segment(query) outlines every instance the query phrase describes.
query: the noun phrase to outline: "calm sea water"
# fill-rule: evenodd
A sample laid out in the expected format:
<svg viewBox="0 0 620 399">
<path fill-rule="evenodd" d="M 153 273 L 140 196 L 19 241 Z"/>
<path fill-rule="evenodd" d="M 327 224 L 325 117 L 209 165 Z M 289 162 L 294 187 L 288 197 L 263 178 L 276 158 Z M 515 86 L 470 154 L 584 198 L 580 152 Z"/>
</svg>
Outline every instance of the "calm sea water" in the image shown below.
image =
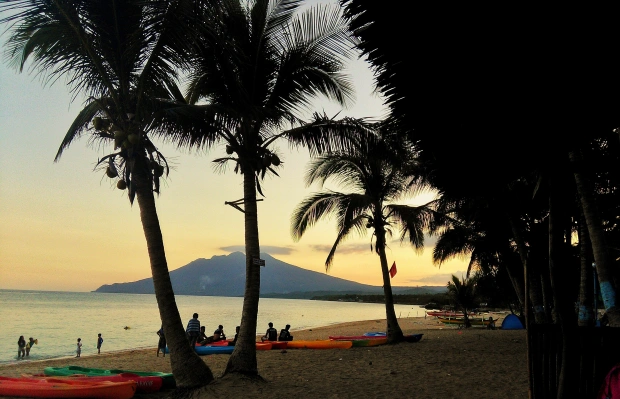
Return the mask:
<svg viewBox="0 0 620 399">
<path fill-rule="evenodd" d="M 158 338 L 156 331 L 161 327 L 155 295 L 0 290 L 0 363 L 4 363 L 74 356 L 78 336 L 83 340 L 82 355 L 96 354 L 97 333 L 101 333 L 103 338 L 102 352 L 115 351 L 156 346 Z M 258 326 L 257 334 L 263 334 L 267 327 L 267 323 L 271 321 L 278 330 L 291 323 L 291 331 L 353 321 L 380 319 L 385 318 L 385 307 L 381 304 L 262 298 L 259 303 Z M 194 312 L 199 313 L 200 325 L 205 325 L 207 334 L 211 334 L 219 324 L 223 324 L 225 333 L 232 337 L 236 327 L 240 323 L 243 298 L 233 297 L 189 296 L 177 295 L 176 300 L 184 327 Z M 17 340 L 21 334 L 27 339 L 31 337 L 39 340 L 25 360 L 17 360 Z M 394 305 L 398 317 L 424 317 L 424 308 L 413 305 Z"/>
</svg>

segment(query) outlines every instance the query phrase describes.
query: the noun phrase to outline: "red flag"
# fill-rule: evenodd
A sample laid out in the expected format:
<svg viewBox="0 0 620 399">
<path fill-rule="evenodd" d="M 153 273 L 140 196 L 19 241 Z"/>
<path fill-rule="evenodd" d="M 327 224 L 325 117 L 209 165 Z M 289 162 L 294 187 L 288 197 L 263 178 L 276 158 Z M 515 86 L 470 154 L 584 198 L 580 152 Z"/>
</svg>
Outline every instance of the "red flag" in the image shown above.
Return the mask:
<svg viewBox="0 0 620 399">
<path fill-rule="evenodd" d="M 397 271 L 395 261 L 394 261 L 389 271 L 391 278 L 392 278 L 396 275 Z"/>
</svg>

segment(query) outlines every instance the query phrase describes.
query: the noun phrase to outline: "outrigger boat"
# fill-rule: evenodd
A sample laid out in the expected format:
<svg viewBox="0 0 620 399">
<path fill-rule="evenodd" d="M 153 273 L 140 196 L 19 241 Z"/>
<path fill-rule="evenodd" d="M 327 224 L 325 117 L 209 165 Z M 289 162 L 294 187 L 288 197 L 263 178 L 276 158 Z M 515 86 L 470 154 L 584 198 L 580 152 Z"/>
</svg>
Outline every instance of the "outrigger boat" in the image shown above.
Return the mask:
<svg viewBox="0 0 620 399">
<path fill-rule="evenodd" d="M 441 317 L 451 317 L 449 318 L 458 317 L 463 317 L 463 312 L 456 311 L 450 310 L 451 311 L 445 310 L 441 310 L 443 311 L 427 311 L 426 314 L 430 316 Z M 472 317 L 477 315 L 477 313 L 473 312 L 467 312 L 468 316 Z"/>
<path fill-rule="evenodd" d="M 464 317 L 445 317 L 439 316 L 438 318 L 442 323 L 447 324 L 460 325 L 464 325 L 465 321 Z M 487 325 L 493 321 L 487 319 L 481 318 L 472 317 L 468 319 L 472 326 L 489 326 Z M 497 320 L 493 320 L 494 323 Z"/>
</svg>

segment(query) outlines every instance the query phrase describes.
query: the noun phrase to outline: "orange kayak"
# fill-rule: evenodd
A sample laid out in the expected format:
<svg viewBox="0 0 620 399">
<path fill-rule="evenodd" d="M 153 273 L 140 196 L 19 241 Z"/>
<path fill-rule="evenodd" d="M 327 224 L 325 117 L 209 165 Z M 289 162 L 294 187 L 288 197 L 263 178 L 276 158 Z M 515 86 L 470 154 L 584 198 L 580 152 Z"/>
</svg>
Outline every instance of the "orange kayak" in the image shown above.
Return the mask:
<svg viewBox="0 0 620 399">
<path fill-rule="evenodd" d="M 28 378 L 24 377 L 18 378 L 4 377 L 0 377 L 0 396 L 8 396 L 34 398 L 86 398 L 109 399 L 129 399 L 133 397 L 137 388 L 137 384 L 134 380 L 122 382 L 98 381 L 69 381 L 65 379 L 49 378 Z"/>
<path fill-rule="evenodd" d="M 287 349 L 347 349 L 353 346 L 353 341 L 337 341 L 327 339 L 329 340 L 309 340 L 287 341 Z"/>
<path fill-rule="evenodd" d="M 271 350 L 272 348 L 272 342 L 256 342 L 256 350 Z"/>
</svg>

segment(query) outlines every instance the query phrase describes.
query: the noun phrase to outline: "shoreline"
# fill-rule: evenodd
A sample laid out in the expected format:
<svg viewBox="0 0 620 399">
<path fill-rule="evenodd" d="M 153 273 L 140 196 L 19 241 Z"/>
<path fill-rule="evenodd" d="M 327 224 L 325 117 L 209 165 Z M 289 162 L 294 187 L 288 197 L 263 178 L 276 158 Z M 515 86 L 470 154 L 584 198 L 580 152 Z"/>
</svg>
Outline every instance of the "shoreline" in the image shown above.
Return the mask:
<svg viewBox="0 0 620 399">
<path fill-rule="evenodd" d="M 524 399 L 528 397 L 526 330 L 489 330 L 479 327 L 466 329 L 445 325 L 433 317 L 399 318 L 399 324 L 404 334 L 423 334 L 422 339 L 415 343 L 323 350 L 299 349 L 260 351 L 256 352 L 258 371 L 264 382 L 229 375 L 222 377 L 230 355 L 210 355 L 201 357 L 213 373 L 215 380 L 195 393 L 191 398 L 263 398 L 270 397 L 331 398 L 401 398 L 432 399 L 440 397 L 471 399 L 497 398 Z M 171 372 L 170 357 L 156 356 L 156 345 L 151 347 L 87 355 L 80 358 L 66 357 L 60 359 L 29 361 L 0 365 L 0 375 L 14 377 L 24 374 L 42 374 L 44 367 L 62 367 L 72 365 L 95 368 Z M 373 331 L 385 331 L 386 319 L 342 323 L 293 332 L 294 340 L 328 339 L 328 335 L 358 335 Z M 162 399 L 168 397 L 172 390 L 148 394 L 136 394 L 133 398 Z M 464 389 L 462 384 L 446 384 L 447 380 L 464 382 L 468 388 Z M 498 315 L 498 327 L 503 315 Z"/>
</svg>

